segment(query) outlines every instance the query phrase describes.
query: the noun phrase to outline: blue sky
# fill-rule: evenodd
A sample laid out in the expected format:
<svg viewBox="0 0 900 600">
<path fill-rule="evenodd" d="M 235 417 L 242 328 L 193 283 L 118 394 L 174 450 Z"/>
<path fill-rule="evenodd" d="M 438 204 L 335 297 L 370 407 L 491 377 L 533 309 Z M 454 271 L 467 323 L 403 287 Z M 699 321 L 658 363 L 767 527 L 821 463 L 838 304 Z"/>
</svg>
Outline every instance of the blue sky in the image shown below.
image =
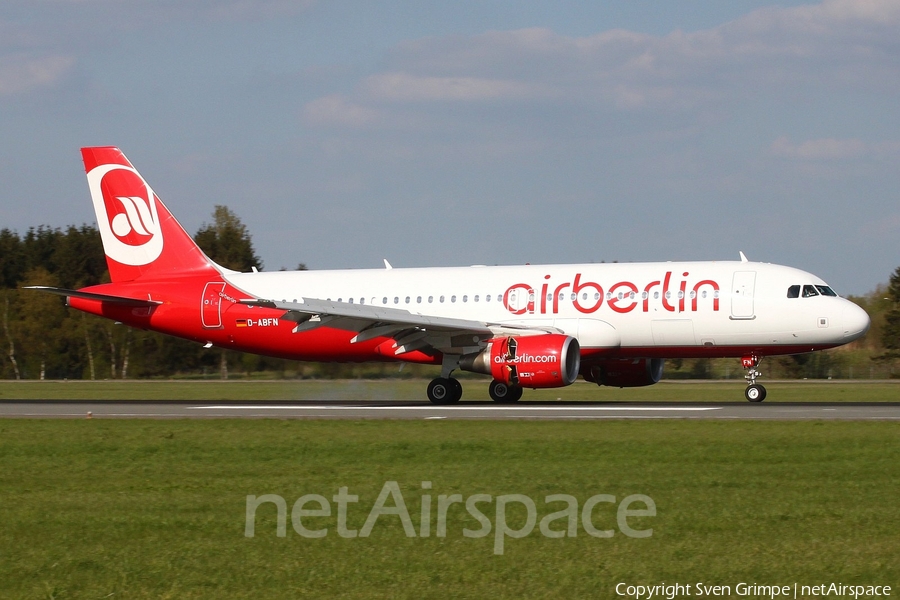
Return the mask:
<svg viewBox="0 0 900 600">
<path fill-rule="evenodd" d="M 215 203 L 229 205 L 247 224 L 267 270 L 307 263 L 311 268 L 379 268 L 383 257 L 398 266 L 669 260 L 733 260 L 741 249 L 752 259 L 795 266 L 818 274 L 844 294 L 863 294 L 887 279 L 900 260 L 900 1 L 830 0 L 820 4 L 700 1 L 595 3 L 537 2 L 295 2 L 284 0 L 7 0 L 0 7 L 0 226 L 22 231 L 35 224 L 63 225 L 94 221 L 78 150 L 83 145 L 119 145 L 190 232 L 209 219 Z"/>
</svg>

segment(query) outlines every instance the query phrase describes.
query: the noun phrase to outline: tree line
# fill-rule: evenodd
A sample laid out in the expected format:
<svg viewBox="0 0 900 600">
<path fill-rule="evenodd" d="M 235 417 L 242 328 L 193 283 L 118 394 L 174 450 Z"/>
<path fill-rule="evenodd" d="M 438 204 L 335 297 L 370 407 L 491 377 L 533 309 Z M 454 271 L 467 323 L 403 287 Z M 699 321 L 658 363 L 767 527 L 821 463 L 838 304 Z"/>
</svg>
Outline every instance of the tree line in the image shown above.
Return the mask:
<svg viewBox="0 0 900 600">
<path fill-rule="evenodd" d="M 98 317 L 66 308 L 61 298 L 19 288 L 32 285 L 52 286 L 73 289 L 109 282 L 106 260 L 98 231 L 92 224 L 62 229 L 43 226 L 29 229 L 23 236 L 8 229 L 0 230 L 0 332 L 4 357 L 0 377 L 7 379 L 115 379 L 205 374 L 228 376 L 229 365 L 241 372 L 265 370 L 282 371 L 288 366 L 285 361 L 217 349 L 205 349 L 195 343 L 147 331 L 136 330 Z M 225 206 L 216 206 L 211 223 L 203 224 L 193 238 L 214 261 L 230 269 L 248 271 L 252 266 L 262 270 L 262 262 L 254 250 L 250 234 L 237 216 Z"/>
<path fill-rule="evenodd" d="M 22 235 L 5 228 L 0 231 L 0 339 L 3 359 L 0 363 L 0 379 L 111 379 L 192 376 L 226 377 L 231 376 L 372 377 L 397 376 L 398 364 L 357 365 L 301 363 L 212 348 L 208 350 L 195 343 L 152 332 L 136 330 L 105 319 L 66 308 L 60 297 L 19 289 L 30 284 L 74 289 L 109 282 L 106 260 L 98 231 L 92 224 L 62 228 L 41 227 L 31 228 Z M 900 376 L 900 266 L 889 276 L 889 281 L 864 296 L 849 298 L 867 310 L 873 323 L 866 337 L 845 347 L 826 352 L 768 359 L 766 377 L 857 378 Z M 264 266 L 252 245 L 252 236 L 236 214 L 225 206 L 215 206 L 211 222 L 203 224 L 193 238 L 209 257 L 221 265 L 240 272 Z M 740 378 L 744 373 L 733 359 L 667 360 L 666 376 L 676 378 Z M 404 370 L 404 376 L 417 376 L 428 368 L 412 364 Z"/>
</svg>

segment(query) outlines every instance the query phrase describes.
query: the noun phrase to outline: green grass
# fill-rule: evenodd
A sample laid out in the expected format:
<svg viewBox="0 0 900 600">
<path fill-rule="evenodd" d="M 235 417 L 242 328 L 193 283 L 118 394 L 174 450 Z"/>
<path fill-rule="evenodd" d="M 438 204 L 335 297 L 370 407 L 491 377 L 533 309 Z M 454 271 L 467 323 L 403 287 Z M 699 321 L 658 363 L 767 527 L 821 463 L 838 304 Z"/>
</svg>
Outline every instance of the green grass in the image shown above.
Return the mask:
<svg viewBox="0 0 900 600">
<path fill-rule="evenodd" d="M 616 582 L 820 584 L 821 582 L 900 585 L 900 426 L 889 422 L 712 422 L 666 421 L 542 422 L 222 420 L 212 421 L 92 420 L 0 420 L 0 596 L 4 598 L 296 598 L 300 597 L 415 598 L 613 597 Z M 438 494 L 525 494 L 537 502 L 538 520 L 549 512 L 542 499 L 552 493 L 572 494 L 581 502 L 595 494 L 647 494 L 657 503 L 657 516 L 631 520 L 637 528 L 653 527 L 653 537 L 635 540 L 618 533 L 609 539 L 589 538 L 579 524 L 577 538 L 549 539 L 535 531 L 524 539 L 507 539 L 503 556 L 493 554 L 493 538 L 463 538 L 462 528 L 478 529 L 477 523 L 462 510 L 450 513 L 447 538 L 427 537 L 406 538 L 396 516 L 381 517 L 369 538 L 343 539 L 334 532 L 334 517 L 309 518 L 310 527 L 329 527 L 326 538 L 306 539 L 288 527 L 287 537 L 277 538 L 273 505 L 259 508 L 255 538 L 244 537 L 246 495 L 279 494 L 290 504 L 304 494 L 315 493 L 330 498 L 344 485 L 361 500 L 350 508 L 349 527 L 360 528 L 385 481 L 398 481 L 416 525 L 423 481 L 431 481 L 435 506 Z M 601 506 L 594 517 L 598 524 L 616 527 L 613 509 Z M 509 510 L 511 525 L 519 527 L 525 513 Z"/>
<path fill-rule="evenodd" d="M 427 380 L 389 380 L 369 380 L 167 381 L 138 380 L 114 381 L 0 381 L 0 401 L 7 399 L 29 399 L 120 400 L 125 399 L 168 400 L 424 400 Z M 523 400 L 554 401 L 681 401 L 704 402 L 743 401 L 744 381 L 664 381 L 653 386 L 625 389 L 602 387 L 581 381 L 564 388 L 536 390 L 526 390 Z M 768 391 L 767 402 L 900 402 L 900 381 L 827 380 L 823 381 L 764 381 Z M 465 400 L 489 400 L 486 378 L 462 379 Z"/>
</svg>

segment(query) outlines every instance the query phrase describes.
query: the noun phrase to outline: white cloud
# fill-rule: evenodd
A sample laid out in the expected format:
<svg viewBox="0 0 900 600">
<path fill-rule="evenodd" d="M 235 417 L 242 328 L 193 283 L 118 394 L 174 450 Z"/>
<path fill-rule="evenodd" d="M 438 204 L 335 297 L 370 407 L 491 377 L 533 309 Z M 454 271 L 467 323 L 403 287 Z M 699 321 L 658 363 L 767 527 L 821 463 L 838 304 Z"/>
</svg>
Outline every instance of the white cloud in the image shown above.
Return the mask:
<svg viewBox="0 0 900 600">
<path fill-rule="evenodd" d="M 74 58 L 67 56 L 56 56 L 34 57 L 22 54 L 0 56 L 0 96 L 9 96 L 24 93 L 35 89 L 53 85 L 69 72 L 75 63 Z"/>
<path fill-rule="evenodd" d="M 500 99 L 511 99 L 533 97 L 544 94 L 534 86 L 514 81 L 471 77 L 422 77 L 400 72 L 393 72 L 371 76 L 362 83 L 362 88 L 367 96 L 380 100 L 407 101 L 470 101 Z"/>
<path fill-rule="evenodd" d="M 780 136 L 770 146 L 770 152 L 776 156 L 795 160 L 812 161 L 846 160 L 864 157 L 879 159 L 895 160 L 900 158 L 900 142 L 895 141 L 865 142 L 859 139 L 847 139 L 825 138 L 809 140 L 797 143 L 792 142 L 788 136 Z"/>
<path fill-rule="evenodd" d="M 858 139 L 836 139 L 832 138 L 809 140 L 796 144 L 791 142 L 787 136 L 782 136 L 775 140 L 770 147 L 772 154 L 786 158 L 804 160 L 831 160 L 855 158 L 862 156 L 867 150 L 866 144 Z"/>
<path fill-rule="evenodd" d="M 51 7 L 73 7 L 82 12 L 94 10 L 102 11 L 108 26 L 111 18 L 119 24 L 129 23 L 133 26 L 144 20 L 156 22 L 176 21 L 186 19 L 211 20 L 250 21 L 297 14 L 307 10 L 317 4 L 317 0 L 134 0 L 126 1 L 118 0 L 44 0 L 43 5 Z M 23 6 L 33 4 L 33 0 L 4 0 L 6 4 Z"/>
<path fill-rule="evenodd" d="M 488 32 L 480 35 L 421 39 L 399 45 L 392 55 L 392 70 L 363 80 L 361 89 L 382 99 L 405 100 L 411 96 L 421 100 L 465 99 L 488 100 L 500 97 L 555 97 L 620 109 L 691 109 L 750 91 L 812 84 L 826 89 L 864 85 L 900 91 L 900 3 L 895 0 L 830 0 L 818 5 L 758 10 L 716 28 L 693 32 L 676 31 L 662 37 L 614 29 L 585 37 L 564 36 L 545 29 Z"/>
<path fill-rule="evenodd" d="M 347 127 L 362 127 L 377 124 L 382 118 L 376 110 L 353 104 L 339 94 L 334 94 L 314 100 L 306 104 L 303 109 L 303 118 L 310 125 L 333 125 Z"/>
</svg>

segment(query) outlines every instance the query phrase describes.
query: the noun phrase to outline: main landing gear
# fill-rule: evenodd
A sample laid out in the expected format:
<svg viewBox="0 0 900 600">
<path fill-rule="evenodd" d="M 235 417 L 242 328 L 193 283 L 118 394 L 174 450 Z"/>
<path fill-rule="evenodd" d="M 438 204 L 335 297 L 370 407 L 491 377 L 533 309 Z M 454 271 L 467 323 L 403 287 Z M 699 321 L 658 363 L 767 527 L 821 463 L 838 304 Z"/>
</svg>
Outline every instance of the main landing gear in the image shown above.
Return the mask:
<svg viewBox="0 0 900 600">
<path fill-rule="evenodd" d="M 459 381 L 451 377 L 438 377 L 431 381 L 427 388 L 427 395 L 429 400 L 435 404 L 449 404 L 458 402 L 462 398 L 463 389 Z"/>
<path fill-rule="evenodd" d="M 440 405 L 452 404 L 458 402 L 462 398 L 463 388 L 459 381 L 451 377 L 439 377 L 432 380 L 427 387 L 427 395 L 430 402 Z M 489 386 L 489 396 L 497 403 L 515 403 L 523 396 L 523 387 L 510 385 L 494 379 Z"/>
<path fill-rule="evenodd" d="M 762 358 L 755 355 L 750 356 L 742 357 L 742 366 L 748 371 L 744 378 L 748 381 L 748 386 L 745 391 L 745 398 L 751 402 L 762 402 L 766 397 L 767 393 L 764 386 L 756 383 L 756 378 L 763 374 L 756 369 Z"/>
<path fill-rule="evenodd" d="M 494 379 L 490 384 L 489 389 L 490 396 L 495 402 L 502 403 L 515 403 L 520 399 L 523 393 L 523 389 L 519 386 L 511 385 L 505 383 Z"/>
<path fill-rule="evenodd" d="M 427 387 L 427 398 L 434 404 L 444 405 L 459 402 L 463 393 L 463 388 L 457 379 L 451 377 L 452 372 L 459 367 L 459 356 L 444 355 L 442 363 L 441 376 L 432 380 Z M 519 380 L 513 376 L 514 383 L 507 383 L 494 379 L 489 386 L 490 397 L 497 403 L 515 403 L 523 396 L 523 388 L 516 384 Z"/>
</svg>

